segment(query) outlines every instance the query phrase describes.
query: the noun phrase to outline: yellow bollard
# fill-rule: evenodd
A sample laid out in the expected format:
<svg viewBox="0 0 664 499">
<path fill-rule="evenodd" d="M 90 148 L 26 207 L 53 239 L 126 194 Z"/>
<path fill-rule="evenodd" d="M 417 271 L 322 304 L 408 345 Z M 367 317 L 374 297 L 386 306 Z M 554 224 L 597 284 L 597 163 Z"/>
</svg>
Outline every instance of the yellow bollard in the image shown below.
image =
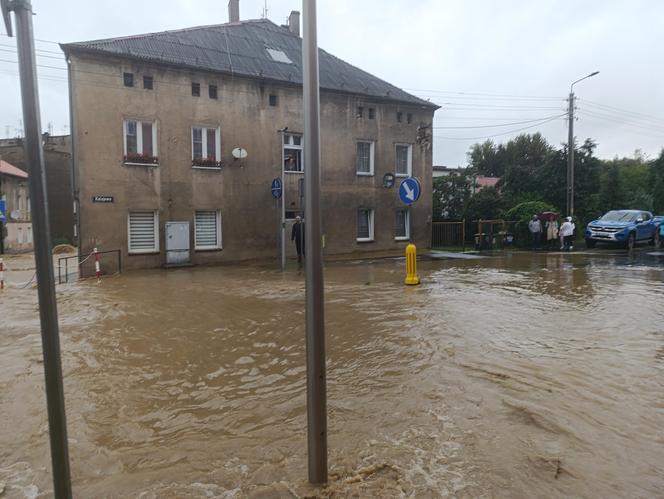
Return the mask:
<svg viewBox="0 0 664 499">
<path fill-rule="evenodd" d="M 416 266 L 416 246 L 412 243 L 407 245 L 405 252 L 406 258 L 406 274 L 405 285 L 417 285 L 421 283 L 417 275 Z"/>
</svg>

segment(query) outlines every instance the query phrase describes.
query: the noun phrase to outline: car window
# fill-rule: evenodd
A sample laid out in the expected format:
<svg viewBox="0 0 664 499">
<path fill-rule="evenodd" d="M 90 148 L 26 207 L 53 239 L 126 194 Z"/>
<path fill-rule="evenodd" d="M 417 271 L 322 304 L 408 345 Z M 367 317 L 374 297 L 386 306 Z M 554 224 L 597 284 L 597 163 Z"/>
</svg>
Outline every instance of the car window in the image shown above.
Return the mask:
<svg viewBox="0 0 664 499">
<path fill-rule="evenodd" d="M 635 221 L 638 216 L 638 212 L 633 212 L 617 210 L 613 210 L 606 213 L 600 220 L 604 221 L 625 222 L 631 222 Z"/>
<path fill-rule="evenodd" d="M 642 215 L 643 220 L 646 221 L 650 220 L 651 218 L 650 214 L 646 212 L 643 212 Z"/>
</svg>

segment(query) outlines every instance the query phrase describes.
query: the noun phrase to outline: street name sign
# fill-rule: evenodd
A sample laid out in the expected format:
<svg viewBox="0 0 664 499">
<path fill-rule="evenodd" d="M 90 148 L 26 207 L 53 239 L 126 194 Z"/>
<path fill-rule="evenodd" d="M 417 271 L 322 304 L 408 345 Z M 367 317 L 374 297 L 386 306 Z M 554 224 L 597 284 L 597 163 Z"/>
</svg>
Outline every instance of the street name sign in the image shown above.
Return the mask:
<svg viewBox="0 0 664 499">
<path fill-rule="evenodd" d="M 277 199 L 281 198 L 283 189 L 282 187 L 282 183 L 281 178 L 277 177 L 277 178 L 273 179 L 271 186 L 271 191 L 273 198 Z"/>
</svg>

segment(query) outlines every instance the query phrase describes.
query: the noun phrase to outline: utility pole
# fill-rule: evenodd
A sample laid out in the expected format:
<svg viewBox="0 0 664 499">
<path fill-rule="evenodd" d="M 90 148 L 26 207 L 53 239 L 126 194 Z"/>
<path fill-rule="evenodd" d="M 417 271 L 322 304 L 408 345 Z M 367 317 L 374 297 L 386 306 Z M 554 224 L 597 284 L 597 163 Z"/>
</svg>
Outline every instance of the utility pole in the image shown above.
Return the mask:
<svg viewBox="0 0 664 499">
<path fill-rule="evenodd" d="M 567 216 L 574 216 L 574 182 L 575 178 L 574 167 L 574 134 L 573 130 L 575 98 L 573 86 L 581 81 L 599 74 L 599 70 L 588 75 L 573 82 L 570 87 L 568 110 L 568 152 L 566 205 L 567 211 Z"/>
<path fill-rule="evenodd" d="M 573 92 L 570 92 L 568 103 L 568 134 L 567 181 L 566 204 L 566 216 L 573 216 L 574 212 L 574 134 L 573 130 L 574 118 L 574 103 L 575 97 Z"/>
<path fill-rule="evenodd" d="M 303 0 L 303 38 L 302 42 L 304 117 L 304 122 L 306 145 L 304 154 L 305 203 L 307 226 L 305 234 L 306 328 L 307 384 L 308 458 L 308 473 L 309 481 L 314 484 L 326 483 L 328 479 L 327 446 L 326 369 L 324 310 L 324 287 L 322 241 L 322 221 L 320 197 L 320 104 L 316 8 L 316 0 Z"/>
<path fill-rule="evenodd" d="M 29 172 L 29 187 L 33 226 L 36 269 L 45 376 L 46 394 L 54 493 L 56 499 L 68 499 L 72 497 L 63 386 L 58 323 L 48 209 L 44 161 L 41 140 L 41 131 L 34 41 L 32 19 L 33 14 L 30 0 L 0 0 L 0 4 L 8 35 L 13 36 L 9 12 L 14 10 L 16 25 L 18 61 L 25 132 L 25 157 Z"/>
</svg>

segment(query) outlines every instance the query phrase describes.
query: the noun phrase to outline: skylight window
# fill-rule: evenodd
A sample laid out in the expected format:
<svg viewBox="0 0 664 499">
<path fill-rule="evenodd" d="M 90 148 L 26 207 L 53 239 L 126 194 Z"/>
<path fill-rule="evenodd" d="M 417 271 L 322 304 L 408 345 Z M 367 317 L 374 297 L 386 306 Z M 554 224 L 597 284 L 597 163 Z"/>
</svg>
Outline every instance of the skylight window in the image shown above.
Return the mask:
<svg viewBox="0 0 664 499">
<path fill-rule="evenodd" d="M 271 57 L 274 61 L 283 63 L 292 64 L 292 61 L 288 57 L 282 50 L 266 47 L 266 50 Z"/>
</svg>

